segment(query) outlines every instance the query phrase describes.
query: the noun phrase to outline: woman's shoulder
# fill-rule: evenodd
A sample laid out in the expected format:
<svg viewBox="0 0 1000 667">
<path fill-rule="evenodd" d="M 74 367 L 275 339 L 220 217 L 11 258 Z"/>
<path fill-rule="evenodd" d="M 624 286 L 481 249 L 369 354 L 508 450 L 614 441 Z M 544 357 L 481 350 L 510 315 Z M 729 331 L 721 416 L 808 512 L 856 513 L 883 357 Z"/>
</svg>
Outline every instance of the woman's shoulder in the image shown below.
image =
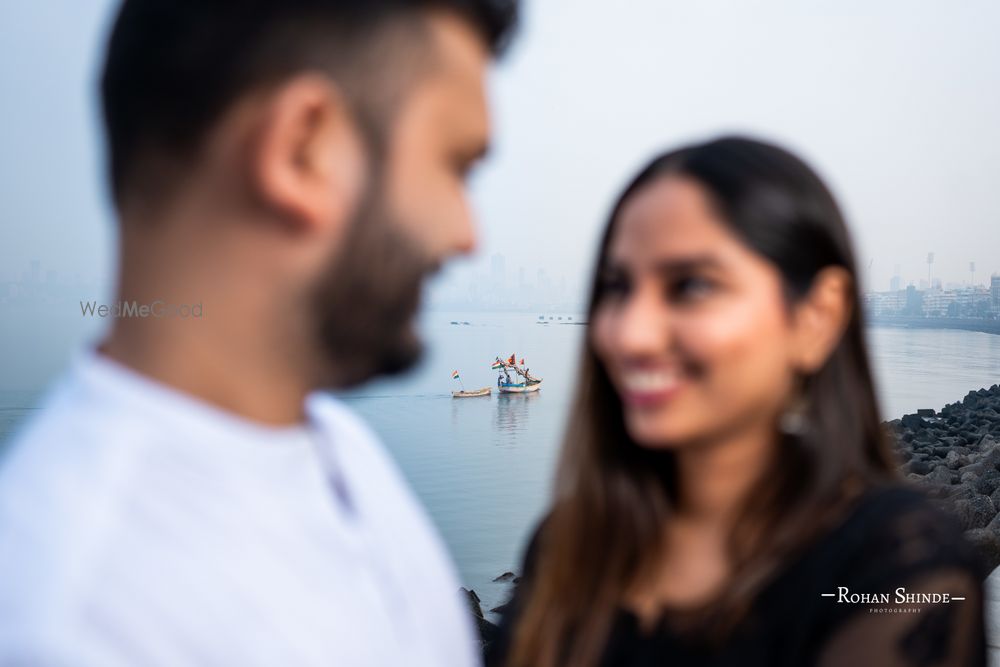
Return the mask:
<svg viewBox="0 0 1000 667">
<path fill-rule="evenodd" d="M 786 566 L 758 600 L 758 610 L 766 626 L 786 637 L 791 625 L 801 649 L 840 657 L 822 664 L 869 664 L 857 652 L 865 647 L 894 654 L 902 647 L 925 646 L 921 638 L 928 638 L 934 650 L 947 648 L 935 633 L 960 627 L 968 645 L 980 646 L 982 629 L 981 607 L 984 566 L 955 517 L 940 507 L 922 490 L 902 482 L 888 482 L 866 488 L 841 515 L 840 521 L 817 539 Z M 901 665 L 924 664 L 917 661 L 897 660 L 883 664 Z"/>
<path fill-rule="evenodd" d="M 976 550 L 964 537 L 962 527 L 954 515 L 944 509 L 923 490 L 899 480 L 869 486 L 849 505 L 840 522 L 814 542 L 804 555 L 803 563 L 809 570 L 819 566 L 828 572 L 871 573 L 877 576 L 882 569 L 895 569 L 896 576 L 907 576 L 909 571 L 945 566 L 967 569 L 983 579 L 988 573 Z M 536 567 L 541 543 L 552 517 L 549 513 L 536 524 L 522 553 L 522 576 L 530 579 Z"/>
<path fill-rule="evenodd" d="M 981 565 L 973 548 L 966 540 L 957 518 L 935 502 L 920 488 L 901 482 L 893 482 L 870 487 L 859 498 L 838 530 L 834 531 L 835 542 L 844 555 L 859 558 L 891 558 L 899 567 L 938 564 L 967 565 L 972 568 Z"/>
<path fill-rule="evenodd" d="M 923 490 L 901 482 L 896 482 L 870 487 L 856 499 L 840 524 L 816 542 L 799 564 L 796 580 L 822 585 L 835 593 L 840 591 L 887 592 L 945 575 L 963 578 L 976 585 L 987 575 L 985 565 L 974 548 L 964 537 L 962 528 L 955 517 L 940 507 Z"/>
<path fill-rule="evenodd" d="M 986 575 L 986 568 L 973 547 L 965 538 L 957 519 L 939 506 L 921 489 L 902 482 L 886 482 L 868 487 L 854 499 L 831 528 L 818 536 L 787 563 L 763 596 L 767 603 L 792 597 L 798 599 L 806 591 L 816 595 L 842 591 L 888 592 L 944 572 L 957 573 L 971 581 L 981 581 Z"/>
<path fill-rule="evenodd" d="M 899 482 L 868 489 L 824 544 L 829 570 L 821 576 L 827 587 L 815 606 L 819 628 L 822 664 L 866 664 L 871 655 L 892 656 L 879 664 L 905 665 L 940 664 L 983 665 L 982 581 L 987 571 L 973 546 L 966 540 L 957 518 L 936 504 L 922 489 Z"/>
</svg>

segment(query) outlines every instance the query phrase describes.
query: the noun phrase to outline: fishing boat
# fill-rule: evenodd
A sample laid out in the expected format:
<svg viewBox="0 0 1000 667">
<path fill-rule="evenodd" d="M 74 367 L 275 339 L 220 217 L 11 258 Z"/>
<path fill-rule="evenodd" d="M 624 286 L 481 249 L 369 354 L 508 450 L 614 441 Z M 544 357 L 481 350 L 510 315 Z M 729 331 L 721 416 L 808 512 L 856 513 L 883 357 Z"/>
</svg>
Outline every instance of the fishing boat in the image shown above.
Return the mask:
<svg viewBox="0 0 1000 667">
<path fill-rule="evenodd" d="M 527 393 L 539 391 L 543 378 L 538 378 L 530 374 L 530 369 L 524 365 L 524 359 L 520 359 L 520 364 L 517 363 L 516 355 L 511 355 L 506 361 L 497 357 L 490 368 L 499 371 L 497 383 L 499 393 Z M 511 376 L 512 370 L 515 376 Z"/>
<path fill-rule="evenodd" d="M 464 386 L 459 373 L 456 369 L 452 374 L 452 378 L 458 380 L 463 388 L 458 391 L 452 391 L 452 396 L 455 398 L 479 397 L 486 396 L 490 396 L 492 391 L 490 387 L 485 387 L 474 390 L 465 390 Z"/>
<path fill-rule="evenodd" d="M 526 393 L 535 392 L 540 389 L 540 382 L 532 384 L 522 383 L 501 383 L 499 386 L 499 393 Z"/>
</svg>

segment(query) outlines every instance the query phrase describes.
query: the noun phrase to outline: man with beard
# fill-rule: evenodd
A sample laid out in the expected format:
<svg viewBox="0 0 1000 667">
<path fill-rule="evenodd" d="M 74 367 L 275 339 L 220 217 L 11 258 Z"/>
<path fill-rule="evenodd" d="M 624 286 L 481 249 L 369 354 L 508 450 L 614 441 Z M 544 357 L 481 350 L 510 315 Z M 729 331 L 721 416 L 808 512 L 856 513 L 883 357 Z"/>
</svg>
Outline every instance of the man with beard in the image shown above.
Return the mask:
<svg viewBox="0 0 1000 667">
<path fill-rule="evenodd" d="M 0 664 L 463 666 L 477 663 L 471 626 L 454 571 L 434 530 L 372 434 L 340 402 L 319 390 L 349 386 L 412 366 L 421 349 L 412 328 L 422 279 L 449 256 L 470 251 L 475 243 L 463 182 L 469 169 L 485 151 L 489 132 L 484 90 L 484 72 L 510 32 L 515 10 L 511 2 L 478 0 L 125 0 L 111 32 L 101 84 L 112 192 L 120 220 L 120 264 L 117 303 L 80 306 L 88 316 L 115 315 L 101 345 L 81 353 L 15 441 L 0 471 Z"/>
</svg>

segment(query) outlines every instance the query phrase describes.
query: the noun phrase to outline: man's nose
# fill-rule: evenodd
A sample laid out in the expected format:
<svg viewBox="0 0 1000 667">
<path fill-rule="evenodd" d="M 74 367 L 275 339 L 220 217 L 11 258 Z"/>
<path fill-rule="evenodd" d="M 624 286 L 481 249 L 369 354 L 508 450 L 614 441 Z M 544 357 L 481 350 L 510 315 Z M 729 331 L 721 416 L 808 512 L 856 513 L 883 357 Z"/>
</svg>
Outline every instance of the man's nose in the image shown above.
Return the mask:
<svg viewBox="0 0 1000 667">
<path fill-rule="evenodd" d="M 452 254 L 457 255 L 469 255 L 474 253 L 478 248 L 478 235 L 475 221 L 471 215 L 465 215 L 459 221 L 454 236 L 452 244 Z"/>
</svg>

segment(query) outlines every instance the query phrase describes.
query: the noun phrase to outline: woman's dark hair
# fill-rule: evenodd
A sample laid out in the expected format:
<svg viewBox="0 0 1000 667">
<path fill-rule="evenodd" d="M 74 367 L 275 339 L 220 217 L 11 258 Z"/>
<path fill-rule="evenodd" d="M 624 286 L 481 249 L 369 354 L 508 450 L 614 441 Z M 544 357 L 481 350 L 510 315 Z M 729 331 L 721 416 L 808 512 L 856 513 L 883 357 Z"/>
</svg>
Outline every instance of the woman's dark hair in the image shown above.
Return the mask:
<svg viewBox="0 0 1000 667">
<path fill-rule="evenodd" d="M 772 263 L 782 274 L 786 299 L 790 306 L 807 294 L 818 272 L 829 266 L 843 267 L 853 279 L 850 320 L 842 337 L 824 365 L 803 382 L 809 430 L 795 437 L 775 431 L 779 442 L 767 473 L 748 494 L 727 546 L 734 570 L 725 592 L 702 610 L 698 627 L 719 642 L 747 612 L 754 597 L 791 557 L 843 515 L 844 508 L 861 489 L 895 478 L 894 461 L 882 429 L 867 351 L 851 241 L 839 208 L 822 180 L 801 160 L 781 148 L 755 140 L 733 137 L 685 147 L 657 157 L 628 185 L 615 206 L 602 239 L 589 305 L 591 319 L 602 299 L 600 277 L 622 208 L 636 192 L 665 177 L 684 177 L 701 185 L 727 225 L 749 248 Z M 581 375 L 556 477 L 554 504 L 536 540 L 537 555 L 523 593 L 508 664 L 518 667 L 589 666 L 597 662 L 626 589 L 650 573 L 660 552 L 663 525 L 669 521 L 676 492 L 672 452 L 644 448 L 632 440 L 625 427 L 622 403 L 588 338 L 583 354 Z"/>
</svg>

